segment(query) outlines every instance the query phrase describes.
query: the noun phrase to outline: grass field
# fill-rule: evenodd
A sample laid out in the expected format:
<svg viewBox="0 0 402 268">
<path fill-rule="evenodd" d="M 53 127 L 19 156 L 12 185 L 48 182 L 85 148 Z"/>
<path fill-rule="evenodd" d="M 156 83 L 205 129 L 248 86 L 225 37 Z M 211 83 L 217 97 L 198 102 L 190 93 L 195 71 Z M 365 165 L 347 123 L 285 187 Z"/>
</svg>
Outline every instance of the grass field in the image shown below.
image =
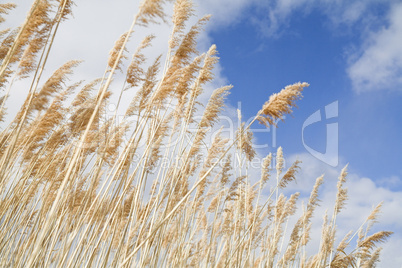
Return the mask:
<svg viewBox="0 0 402 268">
<path fill-rule="evenodd" d="M 326 267 L 374 267 L 380 255 L 379 243 L 384 241 L 393 233 L 384 231 L 372 234 L 370 230 L 381 208 L 381 203 L 376 207 L 359 229 L 348 234 L 339 244 L 335 244 L 337 227 L 336 220 L 347 201 L 347 190 L 344 185 L 347 178 L 346 166 L 339 176 L 334 210 L 325 215 L 322 226 L 320 247 L 314 255 L 307 254 L 306 247 L 310 240 L 311 219 L 319 202 L 319 189 L 325 177 L 318 177 L 307 203 L 297 209 L 303 212 L 294 220 L 299 193 L 285 196 L 282 190 L 296 179 L 300 163 L 296 161 L 285 168 L 282 147 L 263 158 L 257 183 L 251 183 L 247 170 L 233 166 L 233 158 L 251 162 L 255 156 L 250 128 L 256 121 L 269 126 L 291 113 L 308 84 L 299 82 L 285 87 L 266 101 L 250 123 L 241 125 L 233 138 L 227 138 L 220 130 L 211 135 L 211 128 L 219 128 L 219 116 L 231 86 L 223 86 L 213 91 L 206 105 L 201 105 L 200 96 L 213 78 L 213 69 L 218 60 L 217 49 L 213 44 L 204 54 L 197 51 L 197 37 L 210 18 L 206 15 L 194 25 L 185 25 L 193 13 L 193 4 L 188 0 L 175 0 L 172 18 L 167 17 L 163 0 L 142 1 L 127 32 L 121 35 L 110 52 L 108 63 L 99 79 L 72 83 L 69 79 L 80 62 L 75 60 L 68 61 L 47 78 L 43 73 L 61 22 L 71 18 L 71 12 L 81 4 L 67 0 L 34 0 L 26 19 L 19 28 L 0 30 L 0 54 L 1 120 L 6 120 L 6 107 L 14 105 L 7 101 L 15 80 L 26 79 L 29 83 L 23 104 L 10 124 L 1 124 L 0 144 L 0 267 L 7 267 Z M 146 36 L 135 51 L 127 51 L 127 44 L 135 38 L 136 28 L 171 20 L 172 27 L 165 57 L 148 58 L 146 52 L 152 49 L 153 35 Z M 14 4 L 0 4 L 0 23 L 13 13 Z M 112 94 L 118 98 L 114 115 L 104 118 Z M 124 85 L 118 90 L 112 85 L 117 72 L 125 74 Z M 136 92 L 128 107 L 122 107 L 121 102 L 127 92 Z"/>
</svg>

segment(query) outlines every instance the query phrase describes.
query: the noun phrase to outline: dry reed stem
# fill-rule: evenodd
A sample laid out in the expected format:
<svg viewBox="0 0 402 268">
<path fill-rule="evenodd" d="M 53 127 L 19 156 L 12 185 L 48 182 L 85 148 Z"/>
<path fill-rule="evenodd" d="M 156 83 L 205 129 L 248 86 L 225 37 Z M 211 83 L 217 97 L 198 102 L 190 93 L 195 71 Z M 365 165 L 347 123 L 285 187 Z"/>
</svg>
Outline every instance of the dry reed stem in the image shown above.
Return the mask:
<svg viewBox="0 0 402 268">
<path fill-rule="evenodd" d="M 252 185 L 249 164 L 258 155 L 253 146 L 253 135 L 250 128 L 255 121 L 271 125 L 291 112 L 307 83 L 296 83 L 271 96 L 248 125 L 241 124 L 233 140 L 224 139 L 220 130 L 210 145 L 206 141 L 211 128 L 217 124 L 231 86 L 224 86 L 213 91 L 200 119 L 195 116 L 200 107 L 199 98 L 205 87 L 213 78 L 213 69 L 218 61 L 216 45 L 212 45 L 206 53 L 200 55 L 196 48 L 196 38 L 210 16 L 202 17 L 186 34 L 185 25 L 194 12 L 191 0 L 177 0 L 174 5 L 172 32 L 167 47 L 167 57 L 162 69 L 160 55 L 145 68 L 147 61 L 145 48 L 150 46 L 153 36 L 148 36 L 141 42 L 128 64 L 125 60 L 126 48 L 135 25 L 146 26 L 158 19 L 166 20 L 163 0 L 143 0 L 129 30 L 118 39 L 112 49 L 103 77 L 81 86 L 81 82 L 69 84 L 68 78 L 79 61 L 69 61 L 39 87 L 41 78 L 60 23 L 72 12 L 73 1 L 36 0 L 21 29 L 0 31 L 1 84 L 9 83 L 8 92 L 13 87 L 13 78 L 32 79 L 24 105 L 14 120 L 0 135 L 0 219 L 0 266 L 84 267 L 168 267 L 172 266 L 231 267 L 273 266 L 286 267 L 348 267 L 356 264 L 370 268 L 378 261 L 380 250 L 377 246 L 392 234 L 384 231 L 369 235 L 370 228 L 377 220 L 381 205 L 377 206 L 354 235 L 347 235 L 334 250 L 336 219 L 347 199 L 345 168 L 340 175 L 333 218 L 325 217 L 319 252 L 308 258 L 305 248 L 310 240 L 311 223 L 314 211 L 318 205 L 318 190 L 323 181 L 322 176 L 317 179 L 303 213 L 291 229 L 290 218 L 295 215 L 298 193 L 286 197 L 282 190 L 297 177 L 300 160 L 286 168 L 282 146 L 276 151 L 274 168 L 272 162 L 274 156 L 270 153 L 262 162 L 260 179 Z M 124 84 L 121 88 L 117 108 L 127 89 L 137 92 L 126 111 L 123 122 L 117 122 L 117 109 L 112 117 L 106 120 L 101 117 L 112 94 L 111 85 L 117 69 L 125 75 Z M 11 11 L 13 4 L 0 4 L 0 15 Z M 232 151 L 237 159 L 247 167 L 232 167 Z M 358 234 L 358 243 L 355 249 L 348 250 L 350 240 Z M 7 93 L 1 100 L 1 113 L 5 112 Z M 164 165 L 159 164 L 164 159 L 172 160 Z M 284 242 L 290 228 L 290 241 Z M 195 125 L 196 130 L 192 135 L 188 134 Z M 272 189 L 266 195 L 265 186 Z M 276 182 L 269 179 L 276 174 Z M 124 143 L 123 135 L 129 136 Z M 53 8 L 57 10 L 51 18 Z"/>
</svg>

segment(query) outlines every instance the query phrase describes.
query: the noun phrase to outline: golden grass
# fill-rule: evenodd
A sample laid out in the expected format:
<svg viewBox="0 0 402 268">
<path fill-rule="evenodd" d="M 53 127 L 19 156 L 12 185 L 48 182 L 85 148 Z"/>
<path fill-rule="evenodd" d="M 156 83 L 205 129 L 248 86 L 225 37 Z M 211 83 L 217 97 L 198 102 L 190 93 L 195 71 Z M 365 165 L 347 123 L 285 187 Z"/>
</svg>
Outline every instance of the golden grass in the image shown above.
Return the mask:
<svg viewBox="0 0 402 268">
<path fill-rule="evenodd" d="M 145 70 L 144 65 L 147 61 L 143 50 L 151 45 L 153 36 L 146 37 L 133 55 L 127 69 L 124 63 L 128 58 L 127 44 L 134 33 L 135 28 L 166 19 L 162 0 L 147 0 L 142 2 L 128 31 L 117 40 L 111 52 L 103 78 L 83 84 L 65 85 L 79 61 L 71 61 L 61 66 L 43 85 L 39 82 L 60 23 L 69 17 L 74 3 L 70 0 L 35 0 L 25 21 L 19 29 L 0 31 L 0 86 L 3 90 L 0 114 L 4 117 L 8 94 L 13 80 L 18 78 L 31 79 L 26 98 L 15 119 L 0 132 L 0 267 L 240 267 L 373 267 L 379 258 L 377 244 L 386 240 L 392 233 L 384 231 L 369 235 L 370 226 L 377 220 L 379 205 L 354 235 L 348 234 L 336 248 L 336 217 L 345 205 L 347 191 L 344 185 L 347 173 L 345 168 L 340 175 L 335 207 L 331 219 L 325 215 L 319 251 L 309 257 L 306 252 L 306 246 L 310 239 L 311 221 L 318 202 L 318 192 L 324 177 L 318 178 L 302 214 L 291 229 L 288 225 L 289 218 L 295 214 L 299 192 L 287 197 L 281 191 L 295 178 L 301 162 L 294 162 L 286 171 L 281 146 L 276 153 L 276 167 L 271 153 L 264 159 L 259 182 L 251 185 L 248 176 L 232 166 L 232 151 L 237 158 L 252 161 L 256 154 L 253 148 L 250 127 L 256 120 L 271 125 L 291 112 L 307 83 L 296 83 L 271 96 L 249 125 L 242 124 L 233 140 L 226 139 L 219 131 L 209 147 L 204 143 L 209 130 L 216 124 L 231 85 L 214 90 L 200 120 L 195 117 L 195 111 L 201 108 L 198 101 L 205 85 L 213 79 L 213 68 L 218 60 L 214 44 L 205 54 L 198 54 L 195 39 L 210 16 L 203 17 L 186 34 L 184 26 L 194 11 L 190 0 L 176 0 L 174 7 L 173 24 L 166 60 L 162 67 L 160 56 Z M 125 91 L 133 89 L 137 91 L 121 122 L 117 120 L 117 109 L 113 118 L 106 120 L 101 116 L 112 93 L 110 86 L 117 69 L 126 74 L 126 85 L 121 89 L 118 106 Z M 14 4 L 0 4 L 0 16 L 12 11 Z M 358 242 L 354 249 L 345 250 L 357 234 Z M 192 136 L 188 129 L 195 125 L 197 130 Z M 290 228 L 289 241 L 285 242 L 286 233 Z M 268 196 L 262 191 L 271 186 Z M 171 160 L 161 165 L 163 159 Z M 276 175 L 276 181 L 269 180 Z M 1 16 L 0 23 L 6 19 Z"/>
</svg>

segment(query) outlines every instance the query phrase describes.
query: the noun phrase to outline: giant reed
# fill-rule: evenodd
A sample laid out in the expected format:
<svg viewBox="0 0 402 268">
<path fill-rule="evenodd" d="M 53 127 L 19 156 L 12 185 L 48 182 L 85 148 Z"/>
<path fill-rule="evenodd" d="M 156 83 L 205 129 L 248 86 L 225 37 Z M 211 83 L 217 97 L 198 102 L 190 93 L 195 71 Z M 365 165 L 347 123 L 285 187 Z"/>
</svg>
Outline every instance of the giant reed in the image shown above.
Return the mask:
<svg viewBox="0 0 402 268">
<path fill-rule="evenodd" d="M 219 130 L 209 144 L 210 130 L 219 124 L 219 116 L 231 86 L 224 86 L 213 91 L 204 109 L 198 99 L 213 77 L 213 69 L 218 60 L 216 46 L 212 45 L 206 53 L 198 54 L 196 38 L 210 17 L 206 15 L 187 31 L 186 24 L 193 15 L 193 5 L 190 0 L 175 0 L 172 21 L 172 29 L 164 63 L 161 57 L 147 61 L 146 52 L 152 45 L 153 35 L 147 36 L 130 58 L 127 45 L 135 34 L 136 27 L 146 27 L 154 22 L 169 21 L 164 10 L 165 0 L 143 0 L 128 31 L 122 34 L 113 47 L 102 77 L 93 81 L 67 84 L 80 61 L 68 61 L 46 79 L 43 72 L 61 23 L 70 17 L 75 4 L 70 0 L 35 0 L 24 22 L 19 28 L 0 30 L 0 85 L 2 92 L 0 116 L 3 121 L 6 116 L 7 101 L 15 79 L 28 79 L 30 83 L 24 103 L 10 124 L 2 127 L 0 145 L 0 267 L 7 267 L 233 267 L 373 267 L 379 256 L 378 242 L 384 242 L 391 232 L 369 233 L 371 225 L 377 220 L 380 204 L 353 236 L 350 232 L 336 247 L 336 218 L 345 205 L 347 191 L 344 185 L 347 173 L 345 167 L 340 175 L 335 207 L 331 217 L 324 216 L 320 246 L 315 254 L 307 254 L 314 211 L 319 204 L 318 193 L 324 176 L 318 178 L 301 215 L 290 230 L 287 222 L 295 214 L 299 192 L 286 197 L 282 190 L 296 178 L 300 164 L 298 160 L 285 170 L 282 148 L 264 158 L 258 182 L 252 185 L 247 171 L 232 165 L 234 158 L 250 162 L 258 155 L 253 148 L 250 127 L 256 120 L 270 126 L 291 112 L 307 83 L 296 83 L 271 96 L 249 125 L 242 124 L 233 139 L 228 139 Z M 106 106 L 113 93 L 119 96 L 118 109 L 125 109 L 124 117 L 118 117 L 117 110 L 111 118 L 103 118 Z M 125 74 L 125 83 L 120 92 L 110 89 L 117 70 Z M 0 4 L 0 25 L 16 5 Z M 119 107 L 125 91 L 136 91 L 129 107 Z M 347 249 L 356 235 L 358 244 L 352 249 Z"/>
</svg>

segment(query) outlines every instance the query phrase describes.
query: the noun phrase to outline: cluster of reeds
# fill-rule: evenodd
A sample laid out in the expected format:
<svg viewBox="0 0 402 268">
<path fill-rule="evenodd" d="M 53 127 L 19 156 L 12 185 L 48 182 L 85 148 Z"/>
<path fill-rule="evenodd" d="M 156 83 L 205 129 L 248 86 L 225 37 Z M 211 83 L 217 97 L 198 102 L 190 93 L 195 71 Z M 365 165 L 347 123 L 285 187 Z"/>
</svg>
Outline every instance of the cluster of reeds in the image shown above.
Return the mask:
<svg viewBox="0 0 402 268">
<path fill-rule="evenodd" d="M 187 32 L 185 24 L 194 12 L 191 0 L 177 0 L 174 5 L 173 26 L 165 62 L 161 64 L 161 57 L 154 59 L 146 69 L 145 49 L 152 44 L 153 36 L 146 37 L 129 60 L 127 45 L 136 27 L 143 27 L 160 20 L 167 21 L 162 0 L 146 0 L 142 2 L 128 31 L 115 43 L 102 78 L 86 83 L 67 83 L 79 61 L 67 62 L 46 79 L 41 77 L 60 24 L 69 17 L 74 3 L 70 0 L 35 0 L 24 23 L 19 28 L 0 30 L 0 59 L 1 115 L 4 120 L 8 95 L 15 79 L 31 79 L 30 87 L 23 105 L 9 125 L 2 127 L 0 135 L 0 267 L 245 267 L 346 267 L 350 266 L 373 267 L 378 260 L 380 249 L 375 245 L 390 236 L 391 232 L 368 233 L 379 212 L 379 205 L 356 233 L 358 243 L 354 249 L 346 249 L 355 236 L 350 234 L 336 247 L 336 217 L 345 204 L 347 193 L 345 188 L 346 168 L 340 175 L 335 207 L 331 218 L 324 216 L 321 243 L 315 255 L 308 254 L 305 247 L 309 241 L 313 214 L 318 204 L 318 191 L 324 177 L 318 178 L 300 217 L 292 228 L 286 225 L 295 212 L 299 193 L 286 197 L 281 190 L 294 180 L 300 163 L 296 161 L 285 171 L 282 149 L 264 158 L 260 180 L 252 185 L 248 176 L 232 166 L 232 156 L 250 161 L 255 157 L 250 126 L 256 121 L 270 125 L 290 112 L 308 83 L 296 83 L 271 96 L 249 125 L 241 125 L 234 139 L 228 139 L 219 131 L 210 145 L 205 142 L 210 130 L 217 122 L 230 86 L 215 89 L 203 110 L 198 100 L 204 88 L 213 78 L 213 69 L 218 60 L 214 44 L 206 53 L 198 54 L 196 47 L 196 37 L 210 17 L 203 17 Z M 117 120 L 117 112 L 110 118 L 103 118 L 107 102 L 113 93 L 110 86 L 117 70 L 125 74 L 125 85 L 119 93 L 120 99 L 127 90 L 134 90 L 136 94 L 121 120 Z M 5 14 L 14 9 L 14 4 L 0 4 L 0 24 Z M 194 114 L 202 112 L 199 121 Z"/>
</svg>

